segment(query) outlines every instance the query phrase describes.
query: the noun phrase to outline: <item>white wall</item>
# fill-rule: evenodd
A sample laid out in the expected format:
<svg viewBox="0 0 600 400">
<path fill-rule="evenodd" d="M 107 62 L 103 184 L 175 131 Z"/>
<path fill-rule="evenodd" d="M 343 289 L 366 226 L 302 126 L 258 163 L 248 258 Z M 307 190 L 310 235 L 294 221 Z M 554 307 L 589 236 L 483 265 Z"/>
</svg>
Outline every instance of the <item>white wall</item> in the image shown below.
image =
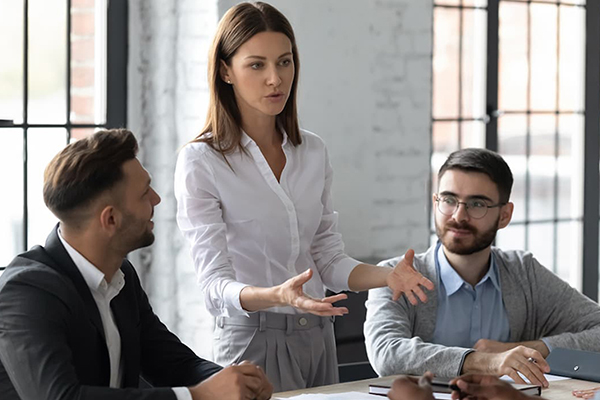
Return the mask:
<svg viewBox="0 0 600 400">
<path fill-rule="evenodd" d="M 349 255 L 372 261 L 397 255 L 410 246 L 423 251 L 428 245 L 428 193 L 430 137 L 432 24 L 432 0 L 272 0 L 273 4 L 289 18 L 296 32 L 301 60 L 299 100 L 301 126 L 319 134 L 327 142 L 334 170 L 334 202 L 340 214 L 340 227 Z M 136 253 L 132 258 L 142 275 L 153 305 L 163 320 L 201 355 L 209 357 L 212 320 L 206 313 L 195 280 L 188 249 L 176 227 L 172 180 L 177 148 L 196 135 L 204 121 L 208 97 L 206 81 L 206 54 L 219 17 L 235 2 L 222 0 L 130 0 L 129 126 L 141 141 L 143 163 L 153 175 L 155 187 L 164 200 L 156 210 L 156 243 L 150 248 Z"/>
<path fill-rule="evenodd" d="M 349 254 L 358 258 L 376 260 L 397 255 L 411 246 L 423 251 L 429 244 L 427 206 L 429 170 L 431 98 L 431 70 L 433 1 L 427 0 L 346 1 L 334 0 L 273 0 L 269 1 L 287 16 L 295 30 L 300 56 L 299 113 L 302 127 L 320 135 L 327 142 L 334 170 L 334 203 L 340 215 L 340 228 Z M 222 0 L 218 2 L 220 15 L 239 1 Z"/>
</svg>

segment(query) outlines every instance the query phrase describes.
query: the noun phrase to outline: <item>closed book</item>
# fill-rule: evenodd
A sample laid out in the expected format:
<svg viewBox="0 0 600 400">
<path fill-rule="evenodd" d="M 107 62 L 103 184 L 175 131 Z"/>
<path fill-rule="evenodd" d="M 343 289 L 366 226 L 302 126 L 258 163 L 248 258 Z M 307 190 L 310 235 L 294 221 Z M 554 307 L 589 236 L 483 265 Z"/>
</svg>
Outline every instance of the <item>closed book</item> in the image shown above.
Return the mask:
<svg viewBox="0 0 600 400">
<path fill-rule="evenodd" d="M 369 384 L 369 394 L 386 396 L 390 389 L 395 378 L 392 378 Z M 432 382 L 432 388 L 434 393 L 451 393 L 452 391 L 449 383 L 451 379 L 445 379 L 435 378 Z M 525 384 L 518 384 L 512 383 L 511 385 L 516 389 L 528 395 L 539 396 L 541 395 L 541 386 Z"/>
</svg>

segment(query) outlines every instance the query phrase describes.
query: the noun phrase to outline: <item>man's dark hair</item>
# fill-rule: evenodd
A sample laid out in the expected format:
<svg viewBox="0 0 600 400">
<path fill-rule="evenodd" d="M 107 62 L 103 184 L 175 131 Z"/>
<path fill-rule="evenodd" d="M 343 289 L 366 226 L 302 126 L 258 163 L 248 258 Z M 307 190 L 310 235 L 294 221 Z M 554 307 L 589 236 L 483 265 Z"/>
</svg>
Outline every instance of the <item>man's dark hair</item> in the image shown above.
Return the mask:
<svg viewBox="0 0 600 400">
<path fill-rule="evenodd" d="M 43 195 L 46 206 L 63 222 L 68 221 L 73 216 L 73 212 L 88 204 L 102 193 L 116 185 L 124 176 L 122 166 L 125 162 L 136 157 L 138 150 L 138 143 L 131 131 L 124 129 L 100 130 L 88 137 L 70 144 L 55 156 L 45 169 Z"/>
<path fill-rule="evenodd" d="M 452 152 L 438 172 L 438 183 L 446 171 L 456 169 L 468 172 L 477 172 L 485 174 L 496 184 L 499 194 L 501 203 L 507 203 L 509 200 L 513 183 L 513 175 L 508 165 L 500 155 L 495 152 L 486 149 L 476 148 L 469 148 Z"/>
</svg>

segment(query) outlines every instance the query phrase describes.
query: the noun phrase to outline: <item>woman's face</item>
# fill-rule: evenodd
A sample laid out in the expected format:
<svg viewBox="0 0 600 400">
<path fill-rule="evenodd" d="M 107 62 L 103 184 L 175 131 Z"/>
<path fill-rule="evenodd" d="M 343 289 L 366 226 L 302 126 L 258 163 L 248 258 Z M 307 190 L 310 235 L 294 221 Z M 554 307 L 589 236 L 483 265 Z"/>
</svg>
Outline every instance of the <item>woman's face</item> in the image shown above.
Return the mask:
<svg viewBox="0 0 600 400">
<path fill-rule="evenodd" d="M 231 82 L 238 107 L 244 120 L 267 117 L 274 117 L 282 112 L 289 96 L 295 72 L 295 68 L 292 55 L 292 44 L 285 34 L 277 32 L 262 32 L 253 36 L 240 47 L 231 59 L 229 66 L 222 62 L 221 67 L 221 77 L 226 82 Z"/>
</svg>

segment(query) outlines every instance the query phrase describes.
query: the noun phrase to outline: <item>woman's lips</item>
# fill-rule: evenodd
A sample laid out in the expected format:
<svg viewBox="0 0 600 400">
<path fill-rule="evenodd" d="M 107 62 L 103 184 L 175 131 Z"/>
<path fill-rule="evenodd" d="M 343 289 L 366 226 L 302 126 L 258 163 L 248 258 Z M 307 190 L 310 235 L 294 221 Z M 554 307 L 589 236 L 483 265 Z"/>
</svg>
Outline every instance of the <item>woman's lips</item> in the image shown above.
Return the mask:
<svg viewBox="0 0 600 400">
<path fill-rule="evenodd" d="M 282 93 L 274 93 L 267 96 L 266 97 L 269 101 L 276 102 L 280 101 L 284 98 L 284 94 Z"/>
</svg>

